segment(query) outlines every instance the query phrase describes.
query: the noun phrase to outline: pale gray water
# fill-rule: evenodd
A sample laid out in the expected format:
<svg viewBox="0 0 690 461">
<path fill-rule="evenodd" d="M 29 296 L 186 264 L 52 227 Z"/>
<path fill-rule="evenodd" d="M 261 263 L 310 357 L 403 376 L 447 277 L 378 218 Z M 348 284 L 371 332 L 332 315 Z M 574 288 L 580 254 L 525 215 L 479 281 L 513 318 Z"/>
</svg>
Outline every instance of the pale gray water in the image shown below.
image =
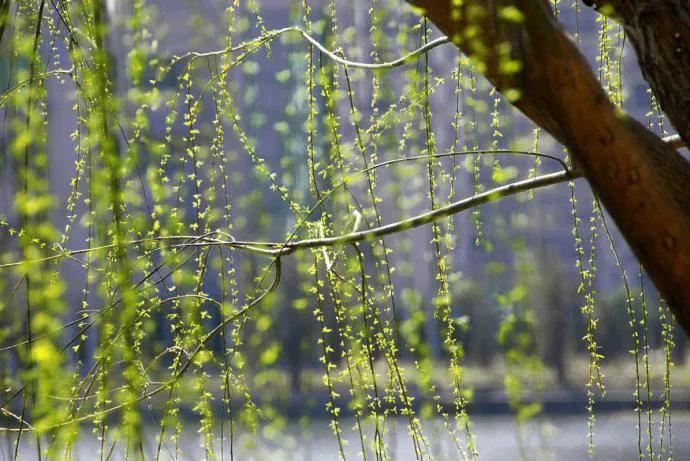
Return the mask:
<svg viewBox="0 0 690 461">
<path fill-rule="evenodd" d="M 515 421 L 510 415 L 472 417 L 473 430 L 481 460 L 589 460 L 587 453 L 587 424 L 585 416 L 552 416 L 540 418 L 523 428 L 523 457 L 517 441 Z M 284 430 L 267 428 L 261 429 L 256 437 L 246 432 L 235 435 L 234 460 L 305 460 L 313 461 L 338 459 L 338 444 L 328 425 L 328 420 L 312 419 L 303 431 L 298 421 L 290 421 Z M 633 412 L 598 414 L 595 426 L 595 460 L 630 460 L 638 458 L 637 430 L 637 415 Z M 386 441 L 391 450 L 391 460 L 414 460 L 414 451 L 407 432 L 406 419 L 399 417 L 388 421 Z M 425 434 L 429 440 L 433 457 L 440 460 L 461 459 L 444 425 L 438 420 L 424 424 Z M 690 426 L 690 412 L 677 411 L 672 414 L 674 459 L 683 460 L 690 459 L 690 440 L 687 436 Z M 205 459 L 200 437 L 190 425 L 178 444 L 179 459 L 187 460 Z M 347 440 L 346 457 L 354 460 L 361 459 L 359 438 L 351 429 L 355 420 L 343 417 L 341 424 Z M 93 438 L 83 440 L 75 447 L 74 460 L 99 459 L 99 443 Z M 28 437 L 23 443 L 20 460 L 37 460 L 35 448 Z M 658 455 L 659 425 L 654 425 L 654 457 Z M 148 459 L 155 459 L 155 445 L 151 441 L 146 448 Z M 10 450 L 4 445 L 0 454 L 0 460 L 12 459 Z M 116 448 L 111 459 L 120 461 L 125 456 L 121 448 Z M 168 444 L 160 459 L 173 459 L 170 452 L 175 448 Z M 224 459 L 230 460 L 229 441 L 225 440 Z M 220 442 L 216 441 L 216 459 L 220 459 Z M 373 453 L 367 453 L 367 459 L 374 459 Z M 643 434 L 647 431 L 644 424 Z"/>
</svg>

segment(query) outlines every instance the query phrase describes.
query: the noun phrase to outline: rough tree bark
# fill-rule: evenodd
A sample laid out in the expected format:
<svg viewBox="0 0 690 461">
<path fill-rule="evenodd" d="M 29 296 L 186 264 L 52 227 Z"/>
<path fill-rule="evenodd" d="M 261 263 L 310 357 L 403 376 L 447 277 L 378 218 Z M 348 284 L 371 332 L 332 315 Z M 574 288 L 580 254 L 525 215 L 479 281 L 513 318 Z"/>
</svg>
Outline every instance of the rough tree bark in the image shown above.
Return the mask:
<svg viewBox="0 0 690 461">
<path fill-rule="evenodd" d="M 511 97 L 515 106 L 569 148 L 576 162 L 685 330 L 690 336 L 690 164 L 670 145 L 613 105 L 575 44 L 555 20 L 547 0 L 414 0 L 414 4 L 445 33 L 449 36 L 462 51 L 479 63 L 479 68 L 498 90 Z M 664 110 L 685 142 L 690 142 L 690 6 L 687 0 L 603 0 L 609 5 L 598 5 L 623 24 L 637 52 L 642 70 Z"/>
<path fill-rule="evenodd" d="M 690 2 L 686 0 L 608 0 L 619 20 L 623 24 L 627 36 L 634 46 L 637 53 L 639 63 L 645 79 L 649 82 L 658 100 L 686 145 L 690 145 Z"/>
</svg>

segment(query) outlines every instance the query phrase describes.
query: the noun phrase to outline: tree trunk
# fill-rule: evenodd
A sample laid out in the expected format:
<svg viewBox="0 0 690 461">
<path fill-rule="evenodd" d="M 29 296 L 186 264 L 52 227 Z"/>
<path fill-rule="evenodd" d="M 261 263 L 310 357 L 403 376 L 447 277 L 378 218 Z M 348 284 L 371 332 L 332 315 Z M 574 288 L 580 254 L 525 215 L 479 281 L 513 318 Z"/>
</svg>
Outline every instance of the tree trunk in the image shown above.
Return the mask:
<svg viewBox="0 0 690 461">
<path fill-rule="evenodd" d="M 686 332 L 690 335 L 690 164 L 668 144 L 612 104 L 574 43 L 555 20 L 546 0 L 466 0 L 458 3 L 452 0 L 417 0 L 416 5 L 474 61 L 489 80 L 513 101 L 515 106 L 568 147 L 578 165 Z M 617 0 L 611 3 L 634 43 L 645 75 L 663 108 L 686 142 L 690 139 L 690 113 L 688 109 L 690 62 L 687 49 L 690 44 L 690 6 L 686 0 Z M 682 54 L 670 48 L 680 37 Z M 507 61 L 520 62 L 519 66 L 505 66 Z M 507 52 L 504 43 L 511 44 Z"/>
</svg>

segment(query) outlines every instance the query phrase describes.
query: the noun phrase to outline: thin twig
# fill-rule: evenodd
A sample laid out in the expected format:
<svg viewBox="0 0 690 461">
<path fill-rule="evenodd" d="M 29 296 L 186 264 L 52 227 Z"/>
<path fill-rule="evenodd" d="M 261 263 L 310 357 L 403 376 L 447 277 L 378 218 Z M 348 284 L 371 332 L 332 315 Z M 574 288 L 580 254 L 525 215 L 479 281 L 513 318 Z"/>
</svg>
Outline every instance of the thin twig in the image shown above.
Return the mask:
<svg viewBox="0 0 690 461">
<path fill-rule="evenodd" d="M 286 27 L 286 28 L 274 30 L 255 38 L 242 43 L 233 47 L 220 50 L 205 52 L 188 52 L 173 58 L 173 64 L 187 57 L 198 58 L 218 56 L 238 51 L 258 42 L 264 43 L 272 40 L 284 34 L 291 32 L 296 32 L 325 55 L 334 61 L 346 67 L 357 68 L 371 70 L 378 70 L 391 69 L 400 66 L 412 59 L 439 46 L 450 42 L 449 38 L 445 36 L 433 40 L 403 56 L 392 61 L 377 63 L 371 63 L 352 61 L 338 55 L 324 46 L 311 35 L 297 27 Z"/>
</svg>

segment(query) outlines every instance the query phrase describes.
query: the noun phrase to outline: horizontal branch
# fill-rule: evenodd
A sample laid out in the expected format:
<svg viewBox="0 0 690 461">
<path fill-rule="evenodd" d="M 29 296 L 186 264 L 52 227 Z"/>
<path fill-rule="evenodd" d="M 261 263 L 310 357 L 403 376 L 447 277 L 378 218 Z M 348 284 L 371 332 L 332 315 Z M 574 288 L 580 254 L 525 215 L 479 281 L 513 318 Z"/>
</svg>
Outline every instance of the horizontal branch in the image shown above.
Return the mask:
<svg viewBox="0 0 690 461">
<path fill-rule="evenodd" d="M 349 233 L 341 236 L 302 240 L 295 242 L 254 242 L 201 238 L 197 243 L 189 244 L 180 244 L 177 246 L 198 246 L 221 245 L 266 255 L 276 256 L 289 254 L 301 249 L 338 246 L 357 242 L 374 240 L 386 236 L 399 233 L 431 223 L 469 209 L 509 196 L 535 189 L 565 182 L 582 176 L 579 172 L 570 170 L 547 174 L 501 186 L 471 197 L 460 200 L 440 208 L 423 213 L 416 216 L 393 223 L 362 231 Z"/>
<path fill-rule="evenodd" d="M 363 241 L 370 241 L 382 237 L 402 232 L 428 224 L 480 205 L 495 201 L 508 196 L 535 189 L 565 182 L 582 176 L 579 171 L 568 170 L 543 175 L 497 187 L 488 191 L 454 202 L 443 207 L 420 214 L 397 222 L 363 231 L 349 233 L 342 236 L 302 240 L 294 242 L 261 242 L 239 241 L 220 231 L 215 231 L 199 236 L 183 235 L 140 239 L 123 243 L 128 246 L 142 244 L 149 242 L 190 240 L 186 242 L 171 245 L 172 248 L 186 248 L 202 246 L 225 246 L 264 255 L 273 256 L 286 255 L 301 249 L 338 246 Z M 86 249 L 64 251 L 58 254 L 34 260 L 0 264 L 0 269 L 49 261 L 68 256 L 74 256 L 91 252 L 114 248 L 114 243 Z M 230 240 L 212 238 L 215 234 L 230 237 Z"/>
<path fill-rule="evenodd" d="M 319 201 L 307 214 L 304 219 L 308 218 L 339 188 L 353 181 L 358 177 L 376 169 L 400 163 L 418 160 L 438 159 L 455 156 L 492 154 L 497 155 L 524 155 L 549 159 L 557 162 L 562 166 L 564 171 L 568 171 L 567 165 L 558 157 L 537 152 L 514 150 L 473 150 L 475 151 L 451 152 L 428 155 L 422 155 L 392 159 L 375 164 L 358 171 L 332 187 L 330 191 L 324 193 Z M 172 245 L 173 248 L 181 248 L 213 244 L 212 237 L 218 235 L 229 237 L 234 241 L 233 237 L 218 230 L 201 235 L 193 236 L 186 235 L 150 237 L 133 240 L 122 243 L 126 246 L 131 246 L 155 242 L 188 240 L 183 243 Z M 88 248 L 69 250 L 63 249 L 59 244 L 53 243 L 51 250 L 56 252 L 56 254 L 37 259 L 0 264 L 0 269 L 14 267 L 24 264 L 32 264 L 51 261 L 65 257 L 70 258 L 79 255 L 98 251 L 109 250 L 115 247 L 115 244 L 106 244 Z M 284 243 L 258 242 L 242 242 L 243 247 L 249 246 L 282 247 Z M 266 250 L 256 248 L 254 252 L 266 254 Z M 293 230 L 293 236 L 304 223 L 304 221 Z M 222 242 L 227 245 L 227 240 Z"/>
</svg>

